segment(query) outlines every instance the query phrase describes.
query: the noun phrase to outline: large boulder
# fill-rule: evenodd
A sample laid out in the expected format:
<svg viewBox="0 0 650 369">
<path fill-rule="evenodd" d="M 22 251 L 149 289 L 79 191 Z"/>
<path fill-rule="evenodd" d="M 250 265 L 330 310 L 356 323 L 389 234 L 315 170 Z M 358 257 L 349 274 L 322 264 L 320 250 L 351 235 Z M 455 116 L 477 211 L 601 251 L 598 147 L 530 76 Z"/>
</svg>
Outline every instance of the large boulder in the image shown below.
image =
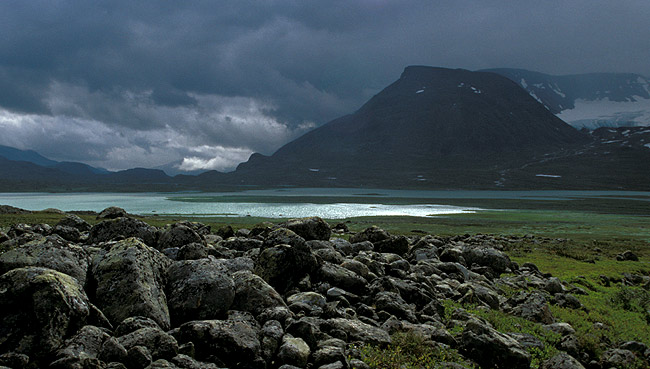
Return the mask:
<svg viewBox="0 0 650 369">
<path fill-rule="evenodd" d="M 306 240 L 329 240 L 331 233 L 331 229 L 328 223 L 319 217 L 309 217 L 307 218 L 291 219 L 281 225 L 284 227 L 291 230 Z"/>
<path fill-rule="evenodd" d="M 156 250 L 146 245 L 138 239 L 130 238 L 116 243 L 107 253 L 98 255 L 93 261 L 92 274 L 96 285 L 95 298 L 98 306 L 114 325 L 129 317 L 139 315 L 151 318 L 164 329 L 170 329 L 170 320 L 166 296 L 164 291 L 165 281 L 165 273 L 172 261 Z"/>
<path fill-rule="evenodd" d="M 114 207 L 108 207 L 103 210 L 97 215 L 96 219 L 103 219 L 101 220 L 110 219 L 115 219 L 121 217 L 127 217 L 128 213 L 123 209 L 118 207 L 112 206 Z"/>
<path fill-rule="evenodd" d="M 326 282 L 333 286 L 339 287 L 347 291 L 360 294 L 366 291 L 367 280 L 354 272 L 341 266 L 327 262 L 323 262 L 321 266 L 318 275 L 321 280 Z"/>
<path fill-rule="evenodd" d="M 325 331 L 339 330 L 346 333 L 349 341 L 355 341 L 377 345 L 391 344 L 391 339 L 388 333 L 382 329 L 363 322 L 359 320 L 340 318 L 334 318 L 325 321 L 321 327 Z"/>
<path fill-rule="evenodd" d="M 285 302 L 277 291 L 259 276 L 248 271 L 239 271 L 232 275 L 235 285 L 235 297 L 232 306 L 233 309 L 249 312 L 256 316 L 262 313 L 266 310 L 280 308 L 287 310 Z"/>
<path fill-rule="evenodd" d="M 203 238 L 193 229 L 183 224 L 174 224 L 168 229 L 162 232 L 158 240 L 158 249 L 162 250 L 163 249 L 175 247 L 181 247 L 193 243 L 204 243 Z"/>
<path fill-rule="evenodd" d="M 601 356 L 600 361 L 601 367 L 605 368 L 609 368 L 613 367 L 618 368 L 625 368 L 632 367 L 636 359 L 636 355 L 632 351 L 624 349 L 613 349 L 606 350 Z"/>
<path fill-rule="evenodd" d="M 162 359 L 171 359 L 178 354 L 178 344 L 175 338 L 157 327 L 144 327 L 146 328 L 141 328 L 118 338 L 119 344 L 123 346 L 126 350 L 130 350 L 135 347 L 138 346 L 146 347 L 151 355 L 153 360 Z"/>
<path fill-rule="evenodd" d="M 168 305 L 172 322 L 175 326 L 190 320 L 198 320 L 215 319 L 224 317 L 235 299 L 235 287 L 233 279 L 228 275 L 225 268 L 219 263 L 212 259 L 201 259 L 197 260 L 189 260 L 176 262 L 168 268 Z"/>
<path fill-rule="evenodd" d="M 498 274 L 504 273 L 505 271 L 511 267 L 512 263 L 508 256 L 501 252 L 493 248 L 487 247 L 481 247 L 467 246 L 462 249 L 462 255 L 466 262 L 468 267 L 472 266 L 474 264 L 485 267 L 488 267 Z"/>
<path fill-rule="evenodd" d="M 232 250 L 240 251 L 245 252 L 253 249 L 262 247 L 263 241 L 255 239 L 248 238 L 242 237 L 230 237 L 218 243 L 218 245 Z"/>
<path fill-rule="evenodd" d="M 402 256 L 408 252 L 409 248 L 409 243 L 408 239 L 404 236 L 400 235 L 401 236 L 390 236 L 389 238 L 379 241 L 374 242 L 374 249 L 379 252 L 386 253 L 391 253 L 396 254 Z"/>
<path fill-rule="evenodd" d="M 261 253 L 257 259 L 255 267 L 255 272 L 275 288 L 278 292 L 283 293 L 297 284 L 297 282 L 307 275 L 315 272 L 318 266 L 318 261 L 312 253 L 310 248 L 303 243 L 294 245 L 282 244 L 265 248 Z"/>
<path fill-rule="evenodd" d="M 65 218 L 62 219 L 55 225 L 60 226 L 71 227 L 76 229 L 81 232 L 88 232 L 92 226 L 87 222 L 78 216 L 73 214 L 67 214 Z"/>
<path fill-rule="evenodd" d="M 475 319 L 470 319 L 467 322 L 461 338 L 460 348 L 467 356 L 478 363 L 481 367 L 492 368 L 498 368 L 527 369 L 530 367 L 531 357 L 523 347 L 513 338 L 497 331 L 493 328 Z"/>
<path fill-rule="evenodd" d="M 376 226 L 373 226 L 368 228 L 363 231 L 353 235 L 349 238 L 351 243 L 357 243 L 361 242 L 368 241 L 374 244 L 374 243 L 382 241 L 390 238 L 389 233 L 382 229 Z"/>
<path fill-rule="evenodd" d="M 90 313 L 90 302 L 80 283 L 73 277 L 51 269 L 36 267 L 25 267 L 12 270 L 0 276 L 0 343 L 0 353 L 13 352 L 28 355 L 34 363 L 49 364 L 55 356 L 56 350 L 64 343 L 65 339 L 85 325 Z"/>
<path fill-rule="evenodd" d="M 568 354 L 564 352 L 560 352 L 544 362 L 541 367 L 543 369 L 585 369 L 583 365 L 577 360 Z"/>
<path fill-rule="evenodd" d="M 69 244 L 58 236 L 50 236 L 38 239 L 0 254 L 0 274 L 4 273 L 12 269 L 27 266 L 38 266 L 53 269 L 76 278 L 79 283 L 84 284 L 86 280 L 87 271 L 89 266 L 89 256 L 85 249 L 78 246 Z"/>
<path fill-rule="evenodd" d="M 532 321 L 547 324 L 552 324 L 555 320 L 544 295 L 538 291 L 534 291 L 529 294 L 524 293 L 517 295 L 510 299 L 511 304 L 515 305 L 512 311 L 513 314 Z"/>
<path fill-rule="evenodd" d="M 95 365 L 99 365 L 99 359 L 104 342 L 111 337 L 106 331 L 98 327 L 88 325 L 81 328 L 73 337 L 66 341 L 64 347 L 58 350 L 57 355 L 57 360 L 50 364 L 50 368 L 64 368 L 87 367 L 91 363 Z"/>
<path fill-rule="evenodd" d="M 265 368 L 265 363 L 262 357 L 261 345 L 259 340 L 260 332 L 259 328 L 243 320 L 199 320 L 188 322 L 180 326 L 178 335 L 180 343 L 193 342 L 195 347 L 196 358 L 232 368 Z"/>
<path fill-rule="evenodd" d="M 311 352 L 310 348 L 302 338 L 296 337 L 286 334 L 282 339 L 282 343 L 279 348 L 277 356 L 280 364 L 293 365 L 302 368 L 306 366 Z"/>
<path fill-rule="evenodd" d="M 156 247 L 159 234 L 157 229 L 140 220 L 126 217 L 118 217 L 118 218 L 102 221 L 91 228 L 88 239 L 88 243 L 97 243 L 134 237 L 140 238 L 144 243 L 152 247 Z"/>
</svg>

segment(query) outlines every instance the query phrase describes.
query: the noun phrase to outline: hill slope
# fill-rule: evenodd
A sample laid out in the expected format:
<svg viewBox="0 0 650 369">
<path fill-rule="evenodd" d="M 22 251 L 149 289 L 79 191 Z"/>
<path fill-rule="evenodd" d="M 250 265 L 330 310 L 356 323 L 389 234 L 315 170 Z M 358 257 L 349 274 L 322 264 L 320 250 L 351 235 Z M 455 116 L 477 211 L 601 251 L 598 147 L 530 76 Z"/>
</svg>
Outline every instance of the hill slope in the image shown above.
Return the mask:
<svg viewBox="0 0 650 369">
<path fill-rule="evenodd" d="M 497 74 L 428 67 L 414 66 L 406 68 L 400 78 L 371 99 L 355 113 L 330 122 L 285 145 L 270 157 L 255 155 L 237 168 L 236 175 L 250 182 L 296 183 L 302 185 L 349 185 L 408 186 L 416 182 L 437 187 L 490 187 L 498 180 L 498 170 L 522 164 L 540 155 L 583 145 L 590 139 L 557 118 L 513 82 Z"/>
</svg>

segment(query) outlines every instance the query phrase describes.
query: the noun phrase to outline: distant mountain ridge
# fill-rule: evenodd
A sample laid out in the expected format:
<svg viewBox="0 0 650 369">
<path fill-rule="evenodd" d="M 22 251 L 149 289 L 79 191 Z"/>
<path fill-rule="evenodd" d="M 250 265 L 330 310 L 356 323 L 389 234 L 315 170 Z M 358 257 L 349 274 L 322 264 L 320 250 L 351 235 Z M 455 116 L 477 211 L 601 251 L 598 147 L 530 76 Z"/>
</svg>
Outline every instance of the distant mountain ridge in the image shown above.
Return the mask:
<svg viewBox="0 0 650 369">
<path fill-rule="evenodd" d="M 483 70 L 502 75 L 517 83 L 553 113 L 576 128 L 594 129 L 600 127 L 645 126 L 650 126 L 650 78 L 641 75 L 628 73 L 599 73 L 568 75 L 557 76 L 520 69 L 499 68 Z"/>
<path fill-rule="evenodd" d="M 83 164 L 51 162 L 34 152 L 14 153 L 13 161 L 0 156 L 0 191 L 172 191 L 187 190 L 212 191 L 284 186 L 317 187 L 362 187 L 416 189 L 489 189 L 508 190 L 555 189 L 650 190 L 650 127 L 603 127 L 588 131 L 579 131 L 553 114 L 553 106 L 562 107 L 577 95 L 552 80 L 542 83 L 527 74 L 517 74 L 527 85 L 529 80 L 541 91 L 550 91 L 546 99 L 558 96 L 567 99 L 545 106 L 539 102 L 544 100 L 522 88 L 522 84 L 497 73 L 418 66 L 406 67 L 399 79 L 374 96 L 355 112 L 327 123 L 286 144 L 269 157 L 256 153 L 230 173 L 210 171 L 195 176 L 181 175 L 171 177 L 161 170 L 138 168 L 118 172 L 96 173 Z M 607 97 L 625 99 L 626 94 L 643 92 L 630 85 L 618 95 L 611 94 Z M 27 159 L 45 161 L 42 166 Z"/>
</svg>

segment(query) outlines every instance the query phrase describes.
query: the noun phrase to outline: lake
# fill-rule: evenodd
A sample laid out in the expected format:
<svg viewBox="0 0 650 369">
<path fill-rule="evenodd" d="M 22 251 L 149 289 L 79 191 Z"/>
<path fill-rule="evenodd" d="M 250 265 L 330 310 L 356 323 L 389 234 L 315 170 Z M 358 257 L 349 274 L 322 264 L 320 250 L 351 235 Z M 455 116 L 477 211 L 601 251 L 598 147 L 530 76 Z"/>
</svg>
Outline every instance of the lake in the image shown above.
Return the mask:
<svg viewBox="0 0 650 369">
<path fill-rule="evenodd" d="M 436 199 L 516 199 L 539 200 L 568 200 L 587 197 L 631 199 L 650 202 L 650 192 L 614 191 L 424 191 L 346 188 L 283 188 L 279 189 L 253 190 L 238 192 L 208 193 L 0 193 L 0 204 L 13 206 L 29 210 L 42 210 L 48 208 L 56 208 L 64 211 L 81 210 L 99 211 L 110 206 L 118 206 L 130 213 L 144 215 L 180 215 L 237 217 L 248 216 L 274 218 L 317 216 L 330 219 L 339 219 L 364 216 L 417 216 L 421 217 L 472 212 L 485 210 L 477 207 L 442 205 L 436 203 Z"/>
</svg>

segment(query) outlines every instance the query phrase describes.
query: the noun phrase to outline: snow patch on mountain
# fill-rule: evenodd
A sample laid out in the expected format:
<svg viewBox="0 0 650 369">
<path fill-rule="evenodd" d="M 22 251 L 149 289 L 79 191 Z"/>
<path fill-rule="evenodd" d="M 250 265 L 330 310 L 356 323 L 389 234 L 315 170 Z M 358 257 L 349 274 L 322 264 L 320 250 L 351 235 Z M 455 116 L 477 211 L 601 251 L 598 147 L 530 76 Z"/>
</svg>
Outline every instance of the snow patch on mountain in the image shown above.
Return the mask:
<svg viewBox="0 0 650 369">
<path fill-rule="evenodd" d="M 591 100 L 577 99 L 574 104 L 576 106 L 572 109 L 567 109 L 556 115 L 561 119 L 578 129 L 584 128 L 593 129 L 600 127 L 648 126 L 650 126 L 650 99 L 646 99 L 635 95 L 630 101 L 612 101 L 608 98 L 595 100 Z"/>
</svg>

